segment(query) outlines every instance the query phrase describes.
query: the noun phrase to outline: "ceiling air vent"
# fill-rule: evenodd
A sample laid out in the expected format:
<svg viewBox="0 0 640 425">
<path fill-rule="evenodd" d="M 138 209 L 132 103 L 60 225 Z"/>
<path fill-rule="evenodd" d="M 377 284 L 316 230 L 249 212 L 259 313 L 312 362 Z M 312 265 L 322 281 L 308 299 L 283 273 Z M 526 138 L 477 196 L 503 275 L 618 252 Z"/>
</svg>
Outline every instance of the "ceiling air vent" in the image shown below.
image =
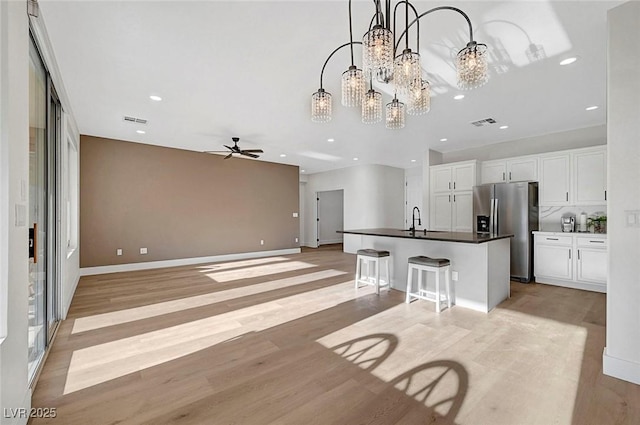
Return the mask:
<svg viewBox="0 0 640 425">
<path fill-rule="evenodd" d="M 127 122 L 139 124 L 147 124 L 147 120 L 145 119 L 128 116 L 124 116 L 124 121 Z"/>
<path fill-rule="evenodd" d="M 496 123 L 496 120 L 492 118 L 488 118 L 480 120 L 471 122 L 471 124 L 477 127 L 480 127 Z"/>
</svg>

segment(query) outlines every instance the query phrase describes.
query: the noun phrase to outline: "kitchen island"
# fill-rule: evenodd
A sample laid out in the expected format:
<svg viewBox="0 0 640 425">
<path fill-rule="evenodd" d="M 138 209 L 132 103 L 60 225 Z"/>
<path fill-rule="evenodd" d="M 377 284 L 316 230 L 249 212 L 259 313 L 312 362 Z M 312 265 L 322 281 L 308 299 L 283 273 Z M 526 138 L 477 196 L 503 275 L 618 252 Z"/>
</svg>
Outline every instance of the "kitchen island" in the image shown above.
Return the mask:
<svg viewBox="0 0 640 425">
<path fill-rule="evenodd" d="M 423 231 L 423 230 L 412 231 L 396 229 L 378 228 L 372 229 L 344 230 L 344 252 L 355 254 L 358 249 L 370 248 L 390 251 L 392 258 L 390 265 L 391 271 L 391 288 L 406 291 L 407 269 L 407 261 L 409 257 L 422 255 L 434 258 L 447 258 L 451 261 L 452 283 L 451 291 L 454 305 L 486 313 L 510 296 L 510 239 L 513 235 L 490 235 L 462 232 Z M 433 287 L 433 273 L 429 273 L 429 286 Z"/>
</svg>

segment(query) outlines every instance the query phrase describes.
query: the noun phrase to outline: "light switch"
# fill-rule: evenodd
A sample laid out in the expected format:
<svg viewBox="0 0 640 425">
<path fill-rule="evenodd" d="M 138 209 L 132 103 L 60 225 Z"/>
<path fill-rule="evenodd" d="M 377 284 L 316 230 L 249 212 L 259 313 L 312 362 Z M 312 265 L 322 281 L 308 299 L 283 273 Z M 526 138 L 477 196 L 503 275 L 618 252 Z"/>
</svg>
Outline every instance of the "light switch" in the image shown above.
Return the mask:
<svg viewBox="0 0 640 425">
<path fill-rule="evenodd" d="M 625 226 L 628 227 L 640 227 L 640 210 L 625 210 Z"/>
<path fill-rule="evenodd" d="M 144 248 L 140 248 L 140 254 L 147 254 L 148 252 L 146 247 L 142 247 Z"/>
<path fill-rule="evenodd" d="M 298 218 L 298 212 L 294 212 L 293 215 L 294 218 Z"/>
<path fill-rule="evenodd" d="M 120 256 L 124 255 L 123 254 L 123 250 L 121 249 L 117 249 L 117 254 L 115 255 Z"/>
</svg>

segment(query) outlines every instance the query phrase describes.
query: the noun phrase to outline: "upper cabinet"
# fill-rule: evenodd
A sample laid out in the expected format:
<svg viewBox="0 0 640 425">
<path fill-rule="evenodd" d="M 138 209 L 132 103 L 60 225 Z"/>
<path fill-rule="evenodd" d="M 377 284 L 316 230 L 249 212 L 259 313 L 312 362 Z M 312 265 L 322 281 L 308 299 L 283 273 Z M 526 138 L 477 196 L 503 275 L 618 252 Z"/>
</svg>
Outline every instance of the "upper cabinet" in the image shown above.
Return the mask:
<svg viewBox="0 0 640 425">
<path fill-rule="evenodd" d="M 606 149 L 605 145 L 594 148 L 589 148 L 544 155 L 540 156 L 540 179 L 539 200 L 540 206 L 591 205 L 601 205 L 606 203 L 607 189 L 606 181 L 607 167 Z"/>
<path fill-rule="evenodd" d="M 571 186 L 570 182 L 571 170 L 571 156 L 569 153 L 561 154 L 545 155 L 540 157 L 539 205 L 544 206 L 557 206 L 570 205 Z"/>
<path fill-rule="evenodd" d="M 526 156 L 528 157 L 521 157 L 508 159 L 488 161 L 482 162 L 481 169 L 481 184 L 526 181 L 538 181 L 538 157 Z"/>
<path fill-rule="evenodd" d="M 607 183 L 606 179 L 607 173 L 607 154 L 605 149 L 600 148 L 596 150 L 577 152 L 573 154 L 575 205 L 598 205 L 606 202 L 607 192 Z"/>
</svg>

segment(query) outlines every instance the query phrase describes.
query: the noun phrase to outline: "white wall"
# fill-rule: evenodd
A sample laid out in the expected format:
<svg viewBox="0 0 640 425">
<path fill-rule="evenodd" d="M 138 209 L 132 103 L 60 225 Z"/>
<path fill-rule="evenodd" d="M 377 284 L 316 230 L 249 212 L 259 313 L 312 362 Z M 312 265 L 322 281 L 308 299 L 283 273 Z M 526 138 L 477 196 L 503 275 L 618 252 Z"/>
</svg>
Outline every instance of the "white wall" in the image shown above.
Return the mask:
<svg viewBox="0 0 640 425">
<path fill-rule="evenodd" d="M 305 225 L 306 245 L 316 247 L 316 192 L 344 189 L 344 229 L 376 228 L 383 227 L 403 228 L 404 200 L 404 169 L 378 165 L 361 165 L 352 167 L 309 175 L 305 190 L 305 214 L 304 221 Z"/>
<path fill-rule="evenodd" d="M 462 161 L 474 159 L 481 161 L 514 157 L 523 155 L 536 154 L 601 145 L 606 144 L 607 136 L 606 124 L 598 126 L 554 133 L 528 138 L 504 142 L 476 148 L 447 152 L 442 154 L 443 163 Z"/>
<path fill-rule="evenodd" d="M 640 261 L 640 227 L 627 226 L 626 211 L 640 210 L 640 79 L 640 43 L 640 2 L 632 1 L 612 9 L 608 13 L 608 115 L 608 187 L 609 193 L 608 212 L 609 268 L 607 302 L 607 325 L 606 346 L 603 358 L 603 370 L 605 374 L 640 384 Z"/>
<path fill-rule="evenodd" d="M 29 171 L 29 113 L 28 104 L 29 78 L 28 57 L 29 35 L 25 1 L 1 2 L 0 3 L 0 36 L 1 76 L 0 81 L 2 129 L 0 135 L 2 170 L 6 174 L 8 185 L 1 193 L 3 198 L 0 203 L 8 208 L 9 214 L 3 214 L 1 226 L 5 230 L 2 236 L 2 247 L 3 265 L 1 278 L 7 290 L 7 336 L 0 346 L 0 424 L 27 423 L 26 419 L 12 419 L 4 417 L 4 408 L 30 408 L 30 391 L 27 380 L 28 320 L 28 252 L 27 248 L 28 234 L 27 226 L 15 226 L 15 216 L 16 206 L 27 206 Z"/>
</svg>

